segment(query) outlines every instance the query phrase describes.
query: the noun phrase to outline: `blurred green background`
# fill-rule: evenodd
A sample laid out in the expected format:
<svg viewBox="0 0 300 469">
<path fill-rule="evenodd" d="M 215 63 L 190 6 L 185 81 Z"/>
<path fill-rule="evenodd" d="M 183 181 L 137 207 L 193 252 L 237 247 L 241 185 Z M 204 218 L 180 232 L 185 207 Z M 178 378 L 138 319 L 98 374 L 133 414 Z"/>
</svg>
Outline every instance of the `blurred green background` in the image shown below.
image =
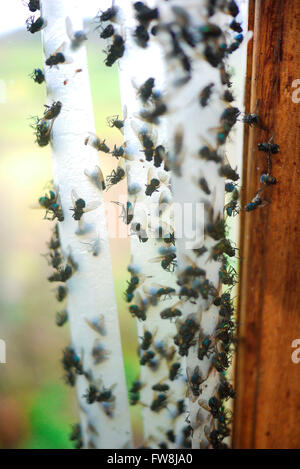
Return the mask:
<svg viewBox="0 0 300 469">
<path fill-rule="evenodd" d="M 52 179 L 50 147 L 40 148 L 34 142 L 33 131 L 30 127 L 30 116 L 41 115 L 45 101 L 45 86 L 36 84 L 28 75 L 37 67 L 42 67 L 42 53 L 40 34 L 29 35 L 25 29 L 16 32 L 0 36 L 0 105 L 1 111 L 0 142 L 0 178 L 1 218 L 0 267 L 1 271 L 0 296 L 1 307 L 0 326 L 0 338 L 6 341 L 7 363 L 0 366 L 0 448 L 72 448 L 68 438 L 71 424 L 77 421 L 77 404 L 74 391 L 66 386 L 61 377 L 63 373 L 60 362 L 62 348 L 69 344 L 68 324 L 59 329 L 55 323 L 55 315 L 59 308 L 54 296 L 53 286 L 46 281 L 51 270 L 40 253 L 46 253 L 52 222 L 43 219 L 43 212 L 29 208 L 45 191 L 45 185 Z M 106 138 L 109 145 L 122 144 L 121 133 L 108 127 L 105 118 L 115 114 L 121 114 L 117 67 L 108 68 L 103 65 L 102 45 L 95 34 L 88 40 L 89 67 L 97 132 L 102 138 Z M 128 313 L 127 305 L 123 300 L 129 260 L 129 240 L 111 240 L 111 250 L 116 291 L 122 328 L 126 332 L 123 337 L 127 383 L 133 381 L 138 375 L 136 353 L 136 329 L 135 322 Z M 138 409 L 134 408 L 132 415 L 137 444 L 139 444 L 140 420 Z M 100 160 L 105 176 L 117 165 L 104 155 Z M 124 183 L 117 189 L 111 189 L 105 196 L 107 201 L 117 200 L 117 191 L 125 191 Z"/>
</svg>

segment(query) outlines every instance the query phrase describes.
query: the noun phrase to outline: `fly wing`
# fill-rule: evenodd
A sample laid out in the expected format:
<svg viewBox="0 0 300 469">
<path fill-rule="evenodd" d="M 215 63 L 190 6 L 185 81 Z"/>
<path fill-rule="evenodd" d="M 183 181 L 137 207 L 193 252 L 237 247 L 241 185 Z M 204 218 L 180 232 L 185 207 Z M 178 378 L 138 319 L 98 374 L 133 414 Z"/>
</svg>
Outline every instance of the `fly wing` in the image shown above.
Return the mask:
<svg viewBox="0 0 300 469">
<path fill-rule="evenodd" d="M 66 17 L 65 21 L 67 34 L 71 42 L 72 41 L 74 40 L 74 31 L 73 29 L 72 22 L 69 16 L 67 17 Z"/>
<path fill-rule="evenodd" d="M 98 208 L 101 202 L 99 201 L 91 201 L 93 202 L 89 202 L 83 210 L 84 213 L 85 211 L 85 213 L 96 209 L 97 208 Z"/>
<path fill-rule="evenodd" d="M 71 193 L 71 197 L 73 205 L 74 206 L 75 206 L 75 202 L 80 198 L 75 190 L 76 189 L 72 189 Z"/>
</svg>

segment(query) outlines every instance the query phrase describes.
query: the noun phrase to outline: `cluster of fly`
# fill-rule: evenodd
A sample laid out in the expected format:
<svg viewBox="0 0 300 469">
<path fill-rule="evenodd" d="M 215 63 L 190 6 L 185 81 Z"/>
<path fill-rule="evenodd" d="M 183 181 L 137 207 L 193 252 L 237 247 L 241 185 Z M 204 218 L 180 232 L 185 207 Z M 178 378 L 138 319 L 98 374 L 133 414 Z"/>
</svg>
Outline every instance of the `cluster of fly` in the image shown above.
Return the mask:
<svg viewBox="0 0 300 469">
<path fill-rule="evenodd" d="M 75 350 L 70 345 L 63 350 L 63 356 L 61 361 L 65 374 L 64 376 L 66 384 L 71 385 L 69 386 L 74 386 L 76 381 L 76 375 L 83 375 L 84 373 L 81 358 L 77 354 Z"/>
<path fill-rule="evenodd" d="M 50 136 L 53 125 L 55 120 L 61 111 L 62 105 L 61 101 L 53 102 L 52 106 L 45 105 L 45 109 L 44 114 L 42 118 L 34 117 L 34 123 L 30 126 L 34 129 L 34 133 L 36 137 L 36 141 L 40 147 L 47 146 L 50 141 Z"/>
<path fill-rule="evenodd" d="M 70 440 L 75 442 L 75 449 L 81 449 L 83 446 L 83 440 L 82 435 L 81 426 L 79 423 L 75 423 L 77 424 L 72 425 L 72 430 L 70 436 Z"/>
<path fill-rule="evenodd" d="M 230 200 L 226 203 L 224 208 L 225 212 L 229 217 L 234 216 L 238 214 L 240 210 L 240 208 L 238 204 L 239 196 L 239 191 L 236 186 L 237 185 L 232 182 L 227 182 L 225 185 L 225 190 L 226 194 L 230 195 Z"/>
<path fill-rule="evenodd" d="M 150 24 L 153 20 L 157 20 L 159 15 L 157 8 L 150 8 L 142 2 L 134 2 L 135 16 L 138 24 L 134 32 L 134 36 L 137 43 L 140 47 L 145 48 L 147 47 L 150 36 L 148 31 Z"/>
<path fill-rule="evenodd" d="M 265 206 L 268 202 L 262 199 L 261 194 L 267 186 L 275 185 L 277 182 L 276 178 L 272 174 L 272 154 L 277 154 L 279 151 L 279 146 L 273 142 L 273 138 L 272 136 L 268 142 L 260 143 L 258 145 L 258 150 L 267 154 L 267 172 L 262 174 L 260 178 L 260 186 L 252 201 L 245 206 L 245 210 L 249 212 L 261 207 Z"/>
<path fill-rule="evenodd" d="M 239 8 L 237 4 L 234 0 L 208 0 L 207 11 L 209 17 L 214 15 L 219 10 L 234 17 L 235 18 L 239 13 Z M 236 31 L 237 30 L 232 27 L 232 23 L 236 21 L 234 19 L 233 21 L 230 26 L 230 27 Z"/>
<path fill-rule="evenodd" d="M 139 380 L 135 380 L 132 385 L 129 391 L 129 397 L 130 405 L 136 405 L 140 400 L 140 392 L 143 387 L 143 383 Z"/>
<path fill-rule="evenodd" d="M 73 261 L 70 255 L 66 263 L 64 261 L 61 249 L 58 230 L 58 225 L 56 224 L 53 231 L 50 241 L 48 244 L 49 252 L 44 255 L 48 263 L 54 270 L 53 274 L 47 278 L 51 282 L 60 282 L 65 283 L 72 275 L 77 269 L 77 265 Z M 68 320 L 68 312 L 65 310 L 56 313 L 56 324 L 60 327 L 64 325 Z M 67 290 L 61 285 L 57 291 L 57 296 L 59 301 L 63 300 L 66 294 Z"/>
<path fill-rule="evenodd" d="M 187 318 L 184 322 L 177 321 L 176 325 L 177 329 L 177 334 L 174 338 L 174 342 L 178 347 L 178 351 L 181 356 L 188 356 L 189 348 L 194 344 L 195 340 L 194 338 L 196 333 L 199 328 L 199 325 L 192 316 Z"/>
<path fill-rule="evenodd" d="M 125 43 L 122 35 L 118 33 L 116 27 L 113 23 L 117 22 L 118 11 L 118 7 L 113 6 L 102 12 L 101 10 L 96 17 L 96 20 L 99 21 L 99 25 L 97 29 L 100 28 L 100 38 L 105 39 L 110 39 L 111 42 L 107 50 L 105 51 L 106 55 L 104 62 L 106 66 L 111 67 L 118 59 L 122 57 L 125 51 Z"/>
<path fill-rule="evenodd" d="M 130 281 L 126 283 L 128 284 L 125 293 L 126 302 L 130 303 L 133 299 L 134 295 L 133 296 L 134 292 L 139 285 L 140 281 L 140 276 L 138 275 L 138 271 L 134 269 L 130 269 L 131 277 Z"/>
<path fill-rule="evenodd" d="M 64 217 L 61 205 L 59 201 L 59 193 L 53 190 L 49 190 L 49 195 L 45 194 L 45 195 L 39 198 L 38 202 L 40 207 L 45 208 L 46 210 L 45 216 L 44 218 L 52 221 L 52 220 L 56 219 L 60 222 L 64 221 Z"/>
</svg>

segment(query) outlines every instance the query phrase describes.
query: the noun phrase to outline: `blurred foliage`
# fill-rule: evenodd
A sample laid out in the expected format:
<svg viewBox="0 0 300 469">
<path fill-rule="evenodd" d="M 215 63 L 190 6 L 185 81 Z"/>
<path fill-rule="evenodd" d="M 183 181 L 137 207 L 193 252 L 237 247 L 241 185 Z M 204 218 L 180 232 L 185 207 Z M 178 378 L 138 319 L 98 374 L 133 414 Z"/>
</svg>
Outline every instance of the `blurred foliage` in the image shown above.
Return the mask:
<svg viewBox="0 0 300 469">
<path fill-rule="evenodd" d="M 0 448 L 71 448 L 68 438 L 71 424 L 77 421 L 77 405 L 74 391 L 66 387 L 61 379 L 62 371 L 60 363 L 61 350 L 69 341 L 68 325 L 58 328 L 55 324 L 55 312 L 60 309 L 54 298 L 53 289 L 46 280 L 50 269 L 41 254 L 46 252 L 52 224 L 42 219 L 42 212 L 30 208 L 37 200 L 52 177 L 50 151 L 48 147 L 40 148 L 34 143 L 33 131 L 30 127 L 30 117 L 42 114 L 46 95 L 44 85 L 38 85 L 28 76 L 36 67 L 42 68 L 42 49 L 39 34 L 30 35 L 24 30 L 0 37 L 0 57 L 2 65 L 0 76 L 0 82 L 3 93 L 0 97 L 1 114 L 5 116 L 0 126 L 0 196 L 2 200 L 2 229 L 0 235 L 1 276 L 0 293 L 1 319 L 0 338 L 6 340 L 7 352 L 7 364 L 0 366 Z M 103 63 L 103 45 L 94 34 L 88 42 L 89 68 L 97 132 L 102 137 L 107 139 L 108 145 L 121 144 L 121 133 L 107 126 L 106 117 L 116 114 L 121 115 L 117 68 L 106 68 Z M 125 363 L 127 383 L 131 383 L 138 375 L 136 352 L 136 322 L 130 317 L 123 295 L 128 274 L 126 269 L 129 262 L 129 241 L 111 239 L 111 250 L 117 299 L 123 333 L 123 348 L 126 359 Z M 100 160 L 105 176 L 117 165 L 105 155 Z M 119 190 L 125 191 L 124 183 L 120 188 L 110 190 L 109 195 L 105 194 L 106 201 L 117 200 Z M 139 434 L 140 424 L 139 411 L 135 407 L 132 413 L 135 431 Z"/>
</svg>

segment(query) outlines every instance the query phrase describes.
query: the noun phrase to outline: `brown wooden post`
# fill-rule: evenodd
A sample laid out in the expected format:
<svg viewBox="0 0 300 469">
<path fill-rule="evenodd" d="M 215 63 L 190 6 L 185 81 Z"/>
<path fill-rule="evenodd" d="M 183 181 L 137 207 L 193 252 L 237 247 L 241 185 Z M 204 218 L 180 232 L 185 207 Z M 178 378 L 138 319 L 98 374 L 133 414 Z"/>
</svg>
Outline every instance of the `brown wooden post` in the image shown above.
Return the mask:
<svg viewBox="0 0 300 469">
<path fill-rule="evenodd" d="M 246 98 L 246 110 L 253 112 L 258 102 L 257 111 L 265 128 L 253 127 L 246 132 L 242 200 L 243 206 L 253 198 L 259 186 L 260 175 L 267 170 L 266 154 L 257 150 L 257 143 L 268 141 L 274 135 L 274 142 L 280 145 L 280 152 L 272 156 L 273 174 L 277 180 L 277 185 L 268 187 L 262 196 L 269 201 L 269 205 L 251 212 L 242 214 L 241 233 L 241 272 L 239 318 L 239 343 L 236 372 L 236 397 L 233 442 L 233 448 L 300 448 L 300 365 L 292 362 L 292 341 L 300 338 L 300 124 L 300 95 L 292 85 L 293 81 L 300 78 L 300 0 L 250 0 L 249 30 L 253 27 L 254 34 L 253 43 L 249 48 L 248 74 Z M 292 97 L 294 91 L 294 103 Z"/>
</svg>

